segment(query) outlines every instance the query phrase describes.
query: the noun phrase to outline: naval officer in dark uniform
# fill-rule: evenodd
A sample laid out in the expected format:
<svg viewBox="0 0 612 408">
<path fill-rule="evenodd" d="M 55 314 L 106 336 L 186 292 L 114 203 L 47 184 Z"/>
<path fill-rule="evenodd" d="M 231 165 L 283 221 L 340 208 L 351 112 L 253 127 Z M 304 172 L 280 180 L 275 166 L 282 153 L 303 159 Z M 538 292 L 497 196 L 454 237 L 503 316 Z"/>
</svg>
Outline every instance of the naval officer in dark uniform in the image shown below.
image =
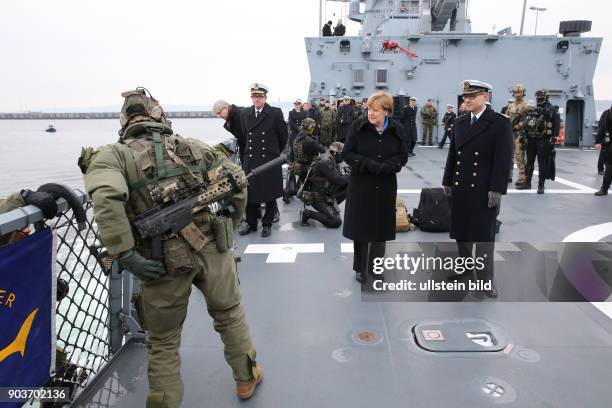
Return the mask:
<svg viewBox="0 0 612 408">
<path fill-rule="evenodd" d="M 493 262 L 496 220 L 502 196 L 507 190 L 507 179 L 511 167 L 513 148 L 513 138 L 512 127 L 508 117 L 493 111 L 487 104 L 492 86 L 481 81 L 467 80 L 462 82 L 466 113 L 455 120 L 442 184 L 446 194 L 451 194 L 451 220 L 450 237 L 456 240 L 460 257 L 483 257 L 485 268 L 476 271 L 478 279 L 491 282 L 491 289 L 483 291 L 488 297 L 497 298 L 497 290 L 493 282 Z M 475 255 L 471 254 L 475 246 Z"/>
<path fill-rule="evenodd" d="M 243 167 L 246 173 L 280 156 L 288 140 L 288 130 L 281 109 L 271 106 L 266 103 L 268 88 L 261 84 L 255 83 L 250 86 L 252 106 L 243 110 L 241 114 L 242 129 L 246 137 L 246 142 Z M 249 179 L 248 194 L 248 202 L 246 208 L 246 223 L 239 230 L 240 235 L 244 235 L 257 230 L 257 216 L 261 203 L 266 203 L 266 209 L 262 219 L 262 228 L 261 237 L 271 236 L 271 227 L 277 208 L 276 199 L 283 195 L 283 185 L 282 168 L 278 166 Z"/>
</svg>

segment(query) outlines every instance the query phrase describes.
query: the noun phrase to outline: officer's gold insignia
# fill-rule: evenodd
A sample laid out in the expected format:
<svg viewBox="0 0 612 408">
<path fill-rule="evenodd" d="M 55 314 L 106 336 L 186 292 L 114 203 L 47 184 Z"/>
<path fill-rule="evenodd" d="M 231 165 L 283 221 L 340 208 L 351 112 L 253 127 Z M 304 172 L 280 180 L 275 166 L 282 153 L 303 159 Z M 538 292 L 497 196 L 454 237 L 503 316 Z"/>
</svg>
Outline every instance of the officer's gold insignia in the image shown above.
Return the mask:
<svg viewBox="0 0 612 408">
<path fill-rule="evenodd" d="M 465 91 L 466 90 L 470 88 L 470 83 L 467 81 L 465 81 L 463 85 Z"/>
</svg>

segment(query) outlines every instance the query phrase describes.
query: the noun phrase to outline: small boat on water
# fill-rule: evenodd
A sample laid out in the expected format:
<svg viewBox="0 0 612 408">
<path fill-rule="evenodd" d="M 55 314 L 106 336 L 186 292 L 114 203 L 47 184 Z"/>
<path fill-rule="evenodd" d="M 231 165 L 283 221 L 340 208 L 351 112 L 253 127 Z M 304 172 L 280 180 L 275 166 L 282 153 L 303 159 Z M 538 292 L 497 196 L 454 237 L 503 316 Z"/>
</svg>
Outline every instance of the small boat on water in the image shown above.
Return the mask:
<svg viewBox="0 0 612 408">
<path fill-rule="evenodd" d="M 49 132 L 56 132 L 56 130 L 53 125 L 49 125 L 47 129 L 44 131 Z"/>
</svg>

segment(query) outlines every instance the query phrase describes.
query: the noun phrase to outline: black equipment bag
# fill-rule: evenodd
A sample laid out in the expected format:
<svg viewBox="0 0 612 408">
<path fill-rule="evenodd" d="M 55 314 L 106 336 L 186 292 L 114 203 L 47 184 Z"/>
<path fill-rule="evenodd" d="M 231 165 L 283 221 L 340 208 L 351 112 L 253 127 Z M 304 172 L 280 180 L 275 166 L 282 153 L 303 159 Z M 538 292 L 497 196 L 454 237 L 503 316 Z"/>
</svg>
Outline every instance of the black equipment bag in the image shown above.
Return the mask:
<svg viewBox="0 0 612 408">
<path fill-rule="evenodd" d="M 445 195 L 442 188 L 423 188 L 421 192 L 419 204 L 414 216 L 418 219 L 418 226 L 422 231 L 433 232 L 448 232 L 450 229 L 450 197 Z"/>
</svg>

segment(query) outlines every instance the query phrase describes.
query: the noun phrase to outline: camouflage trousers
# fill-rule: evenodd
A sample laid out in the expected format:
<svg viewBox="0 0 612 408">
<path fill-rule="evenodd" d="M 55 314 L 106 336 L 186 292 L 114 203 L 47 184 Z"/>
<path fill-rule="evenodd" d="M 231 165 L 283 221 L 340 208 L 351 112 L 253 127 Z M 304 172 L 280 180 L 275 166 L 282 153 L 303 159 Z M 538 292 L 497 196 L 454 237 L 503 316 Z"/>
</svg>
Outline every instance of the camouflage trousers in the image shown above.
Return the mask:
<svg viewBox="0 0 612 408">
<path fill-rule="evenodd" d="M 329 128 L 321 128 L 321 131 L 319 137 L 319 143 L 325 146 L 328 146 L 335 141 L 335 136 L 333 133 L 333 129 Z"/>
<path fill-rule="evenodd" d="M 518 168 L 518 173 L 517 182 L 521 183 L 526 180 L 525 170 L 525 166 L 526 162 L 524 149 L 522 144 L 519 141 L 519 134 L 515 132 L 514 137 L 514 147 L 513 164 L 511 168 L 509 177 L 512 177 L 514 164 L 515 162 Z"/>
<path fill-rule="evenodd" d="M 433 131 L 434 127 L 433 125 L 429 125 L 423 124 L 423 129 L 422 144 L 426 144 L 431 145 L 432 143 Z"/>
<path fill-rule="evenodd" d="M 189 298 L 193 285 L 202 292 L 206 301 L 208 312 L 213 319 L 214 328 L 220 335 L 225 347 L 224 351 L 225 359 L 232 369 L 234 380 L 238 382 L 245 382 L 253 380 L 256 374 L 255 353 L 241 300 L 238 278 L 232 250 L 221 253 L 217 250 L 215 243 L 211 242 L 194 255 L 196 268 L 191 272 L 177 275 L 166 275 L 153 282 L 141 282 L 139 302 L 141 320 L 148 333 L 146 344 L 148 359 L 149 394 L 147 398 L 146 408 L 179 408 L 183 397 L 183 386 L 180 374 L 180 360 L 179 349 L 183 324 L 186 317 Z"/>
</svg>

